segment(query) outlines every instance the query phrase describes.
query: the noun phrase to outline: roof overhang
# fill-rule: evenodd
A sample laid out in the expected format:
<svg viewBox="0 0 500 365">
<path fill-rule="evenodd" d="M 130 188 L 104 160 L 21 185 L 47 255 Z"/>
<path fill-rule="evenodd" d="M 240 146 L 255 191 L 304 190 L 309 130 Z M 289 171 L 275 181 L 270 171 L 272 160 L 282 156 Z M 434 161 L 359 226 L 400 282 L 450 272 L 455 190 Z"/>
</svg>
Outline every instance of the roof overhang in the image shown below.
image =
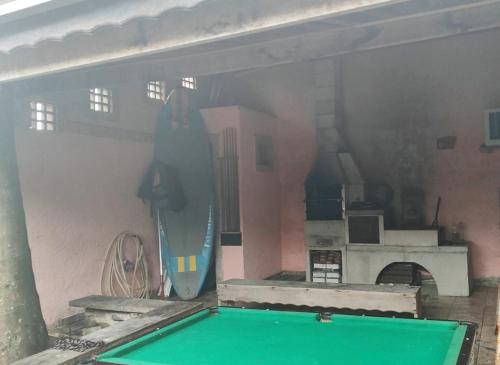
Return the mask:
<svg viewBox="0 0 500 365">
<path fill-rule="evenodd" d="M 49 11 L 84 1 L 85 0 L 9 0 L 0 1 L 0 24 L 8 22 L 14 21 Z"/>
<path fill-rule="evenodd" d="M 338 54 L 408 43 L 500 27 L 500 0 L 253 0 L 141 0 L 102 1 L 89 0 L 36 15 L 20 21 L 0 25 L 0 82 L 4 82 L 109 64 L 116 68 L 118 74 L 131 73 L 141 69 L 141 64 L 147 63 L 147 73 L 166 75 L 210 74 L 327 57 Z M 107 67 L 100 68 L 109 71 Z"/>
</svg>

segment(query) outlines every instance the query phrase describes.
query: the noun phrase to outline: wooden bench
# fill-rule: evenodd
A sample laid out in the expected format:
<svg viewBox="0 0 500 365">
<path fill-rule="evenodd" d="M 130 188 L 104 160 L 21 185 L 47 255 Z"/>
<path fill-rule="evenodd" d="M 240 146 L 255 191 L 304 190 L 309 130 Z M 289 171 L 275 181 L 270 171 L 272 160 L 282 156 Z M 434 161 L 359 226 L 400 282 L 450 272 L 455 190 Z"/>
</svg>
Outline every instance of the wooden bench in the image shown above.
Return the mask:
<svg viewBox="0 0 500 365">
<path fill-rule="evenodd" d="M 239 303 L 277 304 L 328 308 L 349 309 L 404 313 L 411 313 L 416 317 L 420 317 L 420 288 L 406 285 L 379 285 L 357 284 L 328 284 L 305 282 L 296 282 L 265 280 L 253 280 L 231 279 L 218 284 L 217 289 L 219 305 L 232 305 Z"/>
</svg>

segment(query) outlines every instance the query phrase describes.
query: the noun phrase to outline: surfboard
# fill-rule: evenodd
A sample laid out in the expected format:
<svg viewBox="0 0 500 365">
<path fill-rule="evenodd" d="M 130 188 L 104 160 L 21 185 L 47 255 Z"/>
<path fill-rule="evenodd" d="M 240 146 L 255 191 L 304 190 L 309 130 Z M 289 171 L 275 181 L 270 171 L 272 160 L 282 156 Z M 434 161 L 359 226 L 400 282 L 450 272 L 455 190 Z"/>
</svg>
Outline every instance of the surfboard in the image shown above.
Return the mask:
<svg viewBox="0 0 500 365">
<path fill-rule="evenodd" d="M 157 127 L 155 137 L 155 159 L 174 169 L 184 197 L 185 204 L 175 209 L 167 208 L 159 210 L 160 224 L 160 242 L 162 249 L 162 261 L 166 267 L 167 273 L 177 294 L 181 299 L 188 300 L 197 297 L 203 285 L 210 265 L 213 248 L 215 225 L 215 191 L 213 177 L 212 155 L 210 142 L 201 113 L 196 104 L 195 91 L 177 87 L 170 94 L 163 108 Z"/>
</svg>

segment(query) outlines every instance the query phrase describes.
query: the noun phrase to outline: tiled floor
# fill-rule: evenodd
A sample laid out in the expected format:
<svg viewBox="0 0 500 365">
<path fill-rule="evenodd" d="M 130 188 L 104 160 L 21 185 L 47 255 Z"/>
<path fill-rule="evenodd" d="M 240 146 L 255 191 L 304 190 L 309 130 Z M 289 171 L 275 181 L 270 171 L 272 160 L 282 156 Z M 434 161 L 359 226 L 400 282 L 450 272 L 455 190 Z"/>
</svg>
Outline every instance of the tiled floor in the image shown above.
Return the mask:
<svg viewBox="0 0 500 365">
<path fill-rule="evenodd" d="M 425 318 L 434 319 L 461 320 L 474 322 L 479 325 L 475 347 L 475 357 L 477 365 L 487 365 L 495 364 L 495 355 L 497 340 L 495 333 L 496 321 L 497 288 L 491 287 L 476 287 L 470 297 L 439 297 L 435 286 L 425 285 L 422 288 L 423 313 Z"/>
</svg>

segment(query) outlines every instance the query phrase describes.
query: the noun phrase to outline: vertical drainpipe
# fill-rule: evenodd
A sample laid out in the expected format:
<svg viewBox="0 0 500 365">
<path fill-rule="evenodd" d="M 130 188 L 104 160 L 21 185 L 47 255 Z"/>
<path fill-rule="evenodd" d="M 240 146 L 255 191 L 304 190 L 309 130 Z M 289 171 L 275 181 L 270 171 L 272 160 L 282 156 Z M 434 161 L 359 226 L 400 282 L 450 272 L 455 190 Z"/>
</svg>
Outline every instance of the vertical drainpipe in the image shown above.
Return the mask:
<svg viewBox="0 0 500 365">
<path fill-rule="evenodd" d="M 15 146 L 13 112 L 12 108 L 13 100 L 11 92 L 4 86 L 0 86 L 0 365 L 9 364 L 17 360 L 45 349 L 48 339 L 46 327 L 42 316 L 39 299 L 35 284 L 30 251 L 28 243 L 26 224 L 18 173 Z"/>
</svg>

